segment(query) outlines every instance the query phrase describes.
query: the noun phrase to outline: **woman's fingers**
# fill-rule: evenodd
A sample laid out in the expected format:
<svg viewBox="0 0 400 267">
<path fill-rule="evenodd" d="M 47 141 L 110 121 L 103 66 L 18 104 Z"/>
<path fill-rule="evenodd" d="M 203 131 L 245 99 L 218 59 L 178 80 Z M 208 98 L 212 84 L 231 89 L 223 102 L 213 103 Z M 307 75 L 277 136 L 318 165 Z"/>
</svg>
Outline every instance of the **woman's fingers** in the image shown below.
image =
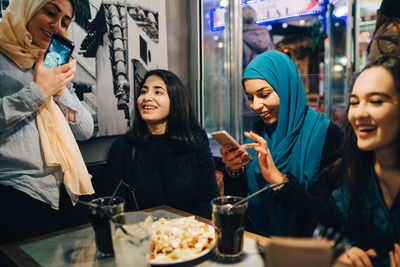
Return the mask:
<svg viewBox="0 0 400 267">
<path fill-rule="evenodd" d="M 234 171 L 239 169 L 243 167 L 253 160 L 252 159 L 251 157 L 244 149 L 240 148 L 233 150 L 232 151 L 233 147 L 229 144 L 222 146 L 220 149 L 221 154 L 223 163 L 229 168 Z"/>
<path fill-rule="evenodd" d="M 75 59 L 63 65 L 54 68 L 48 69 L 44 67 L 44 51 L 39 51 L 34 73 L 34 81 L 46 97 L 61 95 L 65 89 L 66 85 L 74 79 L 74 75 L 76 68 L 76 61 Z"/>
<path fill-rule="evenodd" d="M 45 54 L 43 50 L 39 50 L 36 63 L 36 67 L 45 67 L 43 66 L 44 64 L 44 54 Z"/>
<path fill-rule="evenodd" d="M 377 256 L 377 254 L 375 250 L 374 249 L 370 249 L 366 251 L 366 252 L 369 257 L 376 258 Z"/>
<path fill-rule="evenodd" d="M 220 147 L 220 152 L 222 156 L 227 153 L 230 149 L 230 145 L 228 145 L 230 144 L 226 145 Z"/>
<path fill-rule="evenodd" d="M 400 267 L 400 248 L 399 244 L 395 244 L 394 246 L 394 250 L 389 252 L 390 262 L 390 267 Z"/>
<path fill-rule="evenodd" d="M 260 145 L 257 143 L 247 143 L 249 144 L 245 144 L 241 146 L 241 148 L 246 149 L 254 149 Z"/>
<path fill-rule="evenodd" d="M 267 161 L 268 150 L 264 148 L 260 147 L 256 147 L 255 150 L 257 151 L 257 155 L 259 159 L 260 160 L 265 164 L 269 163 Z"/>
<path fill-rule="evenodd" d="M 233 164 L 232 167 L 227 166 L 230 168 L 230 169 L 236 171 L 234 170 L 239 170 L 243 167 L 250 163 L 253 159 L 252 158 L 249 158 L 245 159 L 241 161 L 239 161 Z"/>
<path fill-rule="evenodd" d="M 367 252 L 357 247 L 352 247 L 352 248 L 345 251 L 339 259 L 339 261 L 341 261 L 347 264 L 350 264 L 354 266 L 361 267 L 373 267 L 370 257 L 376 257 L 376 252 L 373 250 L 368 250 Z"/>
<path fill-rule="evenodd" d="M 66 73 L 71 71 L 75 72 L 76 66 L 76 59 L 74 59 L 62 65 L 58 66 L 52 69 L 60 73 Z"/>
<path fill-rule="evenodd" d="M 390 251 L 389 253 L 390 263 L 390 267 L 396 267 L 396 264 L 394 259 L 394 255 L 393 251 Z"/>
<path fill-rule="evenodd" d="M 252 139 L 252 140 L 256 141 L 259 145 L 264 147 L 266 148 L 267 143 L 265 139 L 259 135 L 252 131 L 248 132 L 244 132 L 245 136 Z"/>
</svg>

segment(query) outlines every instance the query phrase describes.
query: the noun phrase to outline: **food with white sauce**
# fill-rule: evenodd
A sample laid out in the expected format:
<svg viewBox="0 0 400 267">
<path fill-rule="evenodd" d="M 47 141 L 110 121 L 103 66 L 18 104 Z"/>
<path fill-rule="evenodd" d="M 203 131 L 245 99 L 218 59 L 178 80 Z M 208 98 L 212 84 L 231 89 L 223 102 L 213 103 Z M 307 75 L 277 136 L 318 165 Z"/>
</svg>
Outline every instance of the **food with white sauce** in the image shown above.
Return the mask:
<svg viewBox="0 0 400 267">
<path fill-rule="evenodd" d="M 153 262 L 169 262 L 179 260 L 186 260 L 195 258 L 199 254 L 213 246 L 215 241 L 215 237 L 214 228 L 206 224 L 196 220 L 194 216 L 186 217 L 172 219 L 166 219 L 162 218 L 155 222 L 153 222 L 152 229 L 151 260 Z"/>
</svg>

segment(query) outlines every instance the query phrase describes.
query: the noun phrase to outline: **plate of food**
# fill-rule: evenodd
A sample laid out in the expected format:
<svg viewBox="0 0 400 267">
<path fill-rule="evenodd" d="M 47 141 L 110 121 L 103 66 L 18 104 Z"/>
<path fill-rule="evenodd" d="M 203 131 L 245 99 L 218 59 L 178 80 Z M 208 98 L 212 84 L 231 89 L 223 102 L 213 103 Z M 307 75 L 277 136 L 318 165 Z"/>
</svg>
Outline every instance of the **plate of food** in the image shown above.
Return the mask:
<svg viewBox="0 0 400 267">
<path fill-rule="evenodd" d="M 162 218 L 154 222 L 152 226 L 151 262 L 152 265 L 160 265 L 175 264 L 190 261 L 199 258 L 208 253 L 215 247 L 215 232 L 213 227 L 197 220 L 193 216 L 171 219 Z"/>
</svg>

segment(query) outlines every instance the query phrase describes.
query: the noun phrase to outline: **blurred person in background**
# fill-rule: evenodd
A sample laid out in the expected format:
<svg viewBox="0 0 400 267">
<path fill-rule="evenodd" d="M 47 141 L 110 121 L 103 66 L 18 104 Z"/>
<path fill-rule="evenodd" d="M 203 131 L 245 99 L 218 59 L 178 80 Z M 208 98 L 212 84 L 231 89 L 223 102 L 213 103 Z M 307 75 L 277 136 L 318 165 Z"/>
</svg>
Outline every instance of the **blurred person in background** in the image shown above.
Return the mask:
<svg viewBox="0 0 400 267">
<path fill-rule="evenodd" d="M 383 0 L 380 7 L 377 11 L 377 17 L 375 29 L 372 36 L 368 49 L 367 48 L 368 54 L 367 58 L 368 62 L 370 62 L 375 60 L 384 55 L 400 56 L 400 1 L 396 0 Z"/>
</svg>

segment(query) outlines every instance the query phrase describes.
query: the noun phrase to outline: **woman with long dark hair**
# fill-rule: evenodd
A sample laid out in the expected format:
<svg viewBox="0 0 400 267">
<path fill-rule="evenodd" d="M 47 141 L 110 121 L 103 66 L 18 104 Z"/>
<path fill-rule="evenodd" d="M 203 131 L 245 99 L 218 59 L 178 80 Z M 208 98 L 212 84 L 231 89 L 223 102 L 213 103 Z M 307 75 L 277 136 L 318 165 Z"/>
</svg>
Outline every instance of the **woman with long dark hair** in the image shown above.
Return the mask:
<svg viewBox="0 0 400 267">
<path fill-rule="evenodd" d="M 188 93 L 180 79 L 174 73 L 164 70 L 152 70 L 147 73 L 141 86 L 135 97 L 135 104 L 132 127 L 128 133 L 115 141 L 109 151 L 108 162 L 113 180 L 116 185 L 122 178 L 131 188 L 124 187 L 119 193 L 128 199 L 127 208 L 132 210 L 148 208 L 160 205 L 167 205 L 202 216 L 210 217 L 210 200 L 220 194 L 216 183 L 214 162 L 209 147 L 207 135 L 197 120 L 192 109 Z"/>
<path fill-rule="evenodd" d="M 356 266 L 380 266 L 393 266 L 400 266 L 400 193 L 400 58 L 391 56 L 384 56 L 366 66 L 356 79 L 350 97 L 348 115 L 349 124 L 346 130 L 346 142 L 343 159 L 336 164 L 336 174 L 341 171 L 346 179 L 344 185 L 333 192 L 333 196 L 339 210 L 344 216 L 344 233 L 354 246 L 343 255 L 340 260 Z"/>
</svg>

